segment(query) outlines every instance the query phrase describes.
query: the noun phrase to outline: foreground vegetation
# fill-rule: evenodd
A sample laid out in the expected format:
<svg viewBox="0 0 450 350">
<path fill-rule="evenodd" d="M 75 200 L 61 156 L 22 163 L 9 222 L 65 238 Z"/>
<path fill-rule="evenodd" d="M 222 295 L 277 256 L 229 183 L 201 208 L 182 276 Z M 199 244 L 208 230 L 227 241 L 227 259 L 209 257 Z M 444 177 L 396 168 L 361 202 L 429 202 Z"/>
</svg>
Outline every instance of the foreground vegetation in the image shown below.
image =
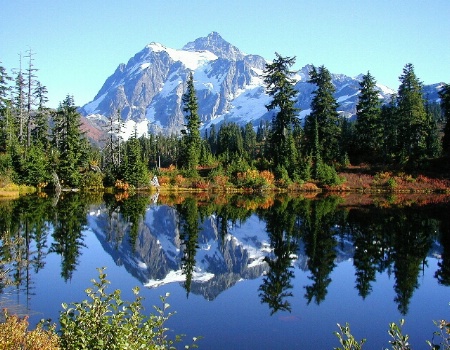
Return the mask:
<svg viewBox="0 0 450 350">
<path fill-rule="evenodd" d="M 84 349 L 88 350 L 159 349 L 174 349 L 176 343 L 182 342 L 182 337 L 177 335 L 175 339 L 168 339 L 165 323 L 174 314 L 166 312 L 170 306 L 167 302 L 168 294 L 161 298 L 162 307 L 155 307 L 156 312 L 147 316 L 143 314 L 142 297 L 138 296 L 139 290 L 136 286 L 133 291 L 137 298 L 132 302 L 122 301 L 120 289 L 108 294 L 106 290 L 109 283 L 103 269 L 99 269 L 99 280 L 92 280 L 93 288 L 86 289 L 87 300 L 70 304 L 63 304 L 63 310 L 59 316 L 60 329 L 56 332 L 56 325 L 43 321 L 33 330 L 27 331 L 28 326 L 27 317 L 21 319 L 13 315 L 9 315 L 5 310 L 5 322 L 0 324 L 0 349 L 5 350 L 42 350 L 71 349 L 75 350 Z M 198 338 L 193 338 L 194 343 Z"/>
<path fill-rule="evenodd" d="M 434 322 L 437 328 L 433 335 L 433 339 L 425 341 L 431 350 L 436 350 L 440 349 L 445 350 L 450 349 L 450 323 L 444 320 Z M 403 318 L 399 323 L 390 323 L 388 333 L 392 339 L 388 342 L 391 346 L 392 350 L 408 350 L 413 349 L 412 345 L 409 342 L 409 337 L 407 334 L 403 334 L 402 328 L 404 324 Z M 336 335 L 342 347 L 334 348 L 336 350 L 361 350 L 367 339 L 364 339 L 357 341 L 351 332 L 349 324 L 342 326 L 338 324 L 339 332 L 335 332 Z"/>
<path fill-rule="evenodd" d="M 155 307 L 156 313 L 148 316 L 143 315 L 142 298 L 138 296 L 139 290 L 136 286 L 133 291 L 137 298 L 132 302 L 122 301 L 120 289 L 108 294 L 106 290 L 109 283 L 103 269 L 99 269 L 99 280 L 92 280 L 93 288 L 86 289 L 88 300 L 73 303 L 69 305 L 65 304 L 59 318 L 60 329 L 56 332 L 56 325 L 46 321 L 42 321 L 33 330 L 28 330 L 27 317 L 21 318 L 4 311 L 5 322 L 0 323 L 0 342 L 2 350 L 48 350 L 71 349 L 75 350 L 84 349 L 90 350 L 157 349 L 175 349 L 175 345 L 183 340 L 179 335 L 173 340 L 168 338 L 165 323 L 174 314 L 166 312 L 170 306 L 167 302 L 168 294 L 161 298 L 162 307 Z M 450 323 L 444 320 L 434 322 L 437 328 L 432 340 L 426 341 L 430 349 L 450 350 Z M 361 350 L 366 340 L 357 341 L 351 332 L 348 324 L 342 326 L 338 324 L 339 331 L 335 333 L 341 346 L 333 349 L 340 350 Z M 408 336 L 402 333 L 403 320 L 398 324 L 390 322 L 388 333 L 392 338 L 389 342 L 393 350 L 407 350 L 412 349 Z M 192 346 L 186 345 L 185 348 L 197 347 L 196 342 L 199 338 L 194 337 Z"/>
</svg>

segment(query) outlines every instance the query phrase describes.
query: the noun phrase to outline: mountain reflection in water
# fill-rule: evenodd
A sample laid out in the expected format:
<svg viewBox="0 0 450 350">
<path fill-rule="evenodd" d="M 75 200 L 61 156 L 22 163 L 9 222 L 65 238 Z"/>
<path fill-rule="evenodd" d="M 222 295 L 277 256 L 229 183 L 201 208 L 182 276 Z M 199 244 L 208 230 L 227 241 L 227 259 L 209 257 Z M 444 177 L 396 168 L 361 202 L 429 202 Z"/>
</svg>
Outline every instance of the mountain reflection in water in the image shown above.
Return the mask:
<svg viewBox="0 0 450 350">
<path fill-rule="evenodd" d="M 376 198 L 361 206 L 337 196 L 309 199 L 302 196 L 295 197 L 284 195 L 262 197 L 258 196 L 202 197 L 185 194 L 181 196 L 142 196 L 84 195 L 74 192 L 58 199 L 29 197 L 0 202 L 1 270 L 0 293 L 5 293 L 13 287 L 24 295 L 27 302 L 34 299 L 34 285 L 39 285 L 40 276 L 50 257 L 59 256 L 61 278 L 67 284 L 80 272 L 86 281 L 95 274 L 82 268 L 83 254 L 89 255 L 90 246 L 86 242 L 88 232 L 93 232 L 104 251 L 112 258 L 116 266 L 122 267 L 143 285 L 152 289 L 163 289 L 174 284 L 181 285 L 187 297 L 197 295 L 211 302 L 241 281 L 259 281 L 255 296 L 271 315 L 279 312 L 278 321 L 291 323 L 302 322 L 303 316 L 290 313 L 298 298 L 303 298 L 306 304 L 320 305 L 325 302 L 333 281 L 333 272 L 341 262 L 351 262 L 354 269 L 353 287 L 362 301 L 368 298 L 377 282 L 377 276 L 386 275 L 393 280 L 394 302 L 400 315 L 407 315 L 411 302 L 430 259 L 437 260 L 436 270 L 431 272 L 441 289 L 450 285 L 450 206 L 444 197 L 430 197 L 421 205 L 406 198 Z M 302 289 L 297 288 L 296 275 L 302 274 Z"/>
</svg>

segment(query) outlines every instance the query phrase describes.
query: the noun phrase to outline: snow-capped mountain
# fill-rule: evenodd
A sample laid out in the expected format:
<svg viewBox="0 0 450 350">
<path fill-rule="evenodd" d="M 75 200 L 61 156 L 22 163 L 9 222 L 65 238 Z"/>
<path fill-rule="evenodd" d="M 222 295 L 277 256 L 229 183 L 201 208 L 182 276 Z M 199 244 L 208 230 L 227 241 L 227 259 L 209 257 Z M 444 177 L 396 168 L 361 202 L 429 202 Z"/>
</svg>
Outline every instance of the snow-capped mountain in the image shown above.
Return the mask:
<svg viewBox="0 0 450 350">
<path fill-rule="evenodd" d="M 182 102 L 182 97 L 186 90 L 186 80 L 191 71 L 194 75 L 195 87 L 198 98 L 199 112 L 204 128 L 224 122 L 235 122 L 241 125 L 251 122 L 256 126 L 262 120 L 271 120 L 272 116 L 264 106 L 270 102 L 270 97 L 266 94 L 262 76 L 267 60 L 260 56 L 242 53 L 237 47 L 225 41 L 218 33 L 214 32 L 187 44 L 181 49 L 172 49 L 158 43 L 151 43 L 129 60 L 127 64 L 120 64 L 112 75 L 105 82 L 93 101 L 81 107 L 81 113 L 97 125 L 106 124 L 106 119 L 120 110 L 122 119 L 126 124 L 124 137 L 127 138 L 137 128 L 139 135 L 149 131 L 161 131 L 167 133 L 179 132 L 185 123 Z M 336 89 L 335 97 L 339 104 L 339 111 L 349 117 L 355 114 L 361 76 L 353 78 L 340 74 L 332 74 L 332 79 Z M 298 95 L 297 107 L 301 109 L 300 118 L 308 115 L 312 96 L 315 86 L 307 82 L 311 65 L 306 65 L 296 74 Z M 379 84 L 380 98 L 386 98 L 395 91 Z"/>
</svg>

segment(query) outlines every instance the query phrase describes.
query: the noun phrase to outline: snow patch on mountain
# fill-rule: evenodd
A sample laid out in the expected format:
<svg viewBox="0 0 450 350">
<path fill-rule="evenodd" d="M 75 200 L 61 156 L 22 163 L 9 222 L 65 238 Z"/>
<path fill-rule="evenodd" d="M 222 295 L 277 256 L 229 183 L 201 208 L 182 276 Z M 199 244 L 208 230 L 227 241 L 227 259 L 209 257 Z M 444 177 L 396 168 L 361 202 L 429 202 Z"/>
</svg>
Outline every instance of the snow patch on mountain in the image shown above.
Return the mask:
<svg viewBox="0 0 450 350">
<path fill-rule="evenodd" d="M 396 91 L 382 84 L 377 83 L 376 85 L 379 89 L 384 95 L 392 95 L 396 93 Z"/>
<path fill-rule="evenodd" d="M 158 43 L 152 43 L 146 47 L 150 48 L 154 52 L 159 52 L 163 51 L 167 52 L 172 59 L 176 62 L 180 62 L 187 68 L 191 70 L 195 70 L 202 66 L 206 63 L 216 60 L 218 57 L 214 54 L 208 51 L 193 51 L 179 50 L 168 48 Z"/>
<path fill-rule="evenodd" d="M 94 114 L 98 112 L 97 107 L 98 109 L 99 104 L 104 100 L 107 94 L 108 93 L 105 93 L 100 96 L 100 97 L 93 101 L 87 104 L 83 107 L 86 113 L 90 114 Z"/>
<path fill-rule="evenodd" d="M 139 136 L 144 135 L 144 136 L 148 135 L 149 125 L 148 127 L 149 122 L 150 121 L 146 120 L 138 122 L 131 120 L 127 120 L 124 124 L 122 129 L 122 133 L 121 136 L 126 140 L 128 139 L 136 133 Z"/>
</svg>

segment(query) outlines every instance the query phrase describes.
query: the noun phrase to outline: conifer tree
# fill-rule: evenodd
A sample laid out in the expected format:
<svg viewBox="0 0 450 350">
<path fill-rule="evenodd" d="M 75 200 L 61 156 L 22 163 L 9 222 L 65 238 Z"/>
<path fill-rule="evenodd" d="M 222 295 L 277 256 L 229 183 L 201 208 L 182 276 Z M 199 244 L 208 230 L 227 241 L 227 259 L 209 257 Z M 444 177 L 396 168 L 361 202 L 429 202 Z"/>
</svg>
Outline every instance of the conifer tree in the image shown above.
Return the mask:
<svg viewBox="0 0 450 350">
<path fill-rule="evenodd" d="M 224 162 L 229 163 L 234 159 L 243 157 L 245 152 L 244 147 L 244 143 L 239 125 L 235 123 L 226 123 L 222 124 L 219 130 L 217 138 L 217 153 L 218 157 L 221 157 Z"/>
<path fill-rule="evenodd" d="M 10 91 L 9 83 L 12 79 L 7 73 L 5 68 L 1 65 L 1 60 L 0 63 L 0 112 L 5 108 L 7 107 L 8 101 L 9 100 L 8 95 L 9 89 Z"/>
<path fill-rule="evenodd" d="M 444 132 L 444 136 L 442 140 L 442 146 L 443 154 L 450 157 L 450 84 L 445 84 L 442 88 L 439 93 L 441 100 L 441 105 L 444 116 L 445 122 Z"/>
<path fill-rule="evenodd" d="M 142 159 L 141 152 L 141 145 L 139 141 L 135 132 L 133 136 L 127 141 L 124 147 L 125 149 L 123 160 L 121 166 L 121 174 L 120 174 L 124 181 L 137 188 L 147 186 L 149 182 L 149 176 L 146 164 Z"/>
<path fill-rule="evenodd" d="M 386 104 L 381 107 L 381 111 L 380 116 L 382 125 L 383 133 L 383 160 L 385 163 L 394 161 L 399 153 L 399 125 L 397 109 L 397 96 L 392 94 L 390 102 Z"/>
<path fill-rule="evenodd" d="M 276 53 L 276 59 L 271 63 L 266 65 L 264 72 L 264 82 L 266 86 L 266 91 L 273 99 L 266 107 L 268 111 L 274 111 L 274 115 L 272 121 L 270 134 L 268 138 L 268 156 L 273 163 L 274 169 L 283 168 L 292 175 L 296 169 L 298 153 L 293 137 L 293 131 L 295 126 L 299 124 L 298 115 L 299 109 L 295 107 L 297 92 L 294 88 L 294 81 L 293 76 L 294 72 L 290 71 L 291 66 L 295 63 L 295 57 L 283 57 Z"/>
<path fill-rule="evenodd" d="M 5 152 L 12 137 L 12 133 L 13 121 L 11 111 L 11 102 L 8 96 L 10 89 L 9 83 L 12 79 L 7 73 L 5 68 L 0 65 L 0 152 Z"/>
<path fill-rule="evenodd" d="M 399 87 L 397 100 L 398 104 L 399 128 L 400 163 L 406 163 L 415 164 L 426 156 L 426 136 L 429 131 L 427 128 L 427 115 L 425 110 L 424 101 L 422 94 L 422 84 L 417 77 L 414 71 L 414 66 L 410 63 L 405 65 L 403 72 L 399 79 L 401 83 Z"/>
<path fill-rule="evenodd" d="M 333 95 L 335 91 L 335 87 L 333 86 L 330 72 L 323 66 L 317 68 L 313 66 L 310 72 L 310 78 L 309 82 L 314 84 L 318 87 L 313 93 L 314 96 L 311 103 L 311 112 L 307 118 L 305 123 L 306 153 L 317 152 L 314 148 L 317 141 L 315 138 L 316 128 L 317 126 L 318 142 L 318 148 L 321 158 L 325 163 L 329 163 L 337 161 L 341 158 L 340 141 L 341 127 L 339 117 L 337 110 L 338 105 Z"/>
<path fill-rule="evenodd" d="M 37 109 L 35 117 L 35 125 L 32 134 L 34 141 L 38 143 L 46 149 L 50 148 L 49 147 L 49 126 L 48 122 L 50 111 L 45 105 L 48 101 L 47 92 L 48 94 L 47 87 L 43 85 L 37 80 L 35 89 L 33 94 L 37 101 Z"/>
<path fill-rule="evenodd" d="M 186 118 L 187 122 L 186 127 L 186 132 L 184 136 L 186 147 L 186 167 L 192 176 L 193 175 L 197 174 L 197 167 L 199 163 L 201 143 L 200 126 L 200 118 L 198 114 L 198 105 L 195 87 L 194 86 L 194 80 L 192 72 L 191 72 L 187 81 L 187 90 L 183 97 L 184 106 L 183 110 L 186 114 Z"/>
<path fill-rule="evenodd" d="M 255 158 L 256 148 L 256 133 L 254 130 L 252 123 L 248 122 L 242 129 L 243 141 L 243 145 L 244 149 L 248 156 L 249 160 L 253 160 Z"/>
<path fill-rule="evenodd" d="M 14 109 L 15 109 L 14 113 L 17 119 L 18 129 L 18 136 L 19 142 L 22 146 L 24 142 L 24 133 L 26 117 L 26 97 L 25 93 L 26 89 L 26 84 L 24 76 L 22 70 L 22 56 L 20 56 L 20 63 L 19 70 L 16 75 L 15 80 L 14 95 L 15 93 L 14 105 Z"/>
<path fill-rule="evenodd" d="M 382 145 L 383 131 L 381 120 L 381 104 L 376 87 L 376 79 L 368 72 L 365 76 L 364 74 L 360 83 L 360 89 L 359 100 L 356 109 L 357 120 L 355 125 L 357 138 L 357 144 L 359 151 L 360 161 L 373 162 L 377 160 L 381 154 Z"/>
<path fill-rule="evenodd" d="M 207 138 L 207 141 L 212 154 L 215 155 L 217 154 L 217 144 L 218 142 L 217 133 L 216 129 L 215 124 L 212 124 L 210 128 L 209 134 Z"/>
<path fill-rule="evenodd" d="M 87 149 L 86 140 L 80 128 L 81 124 L 80 119 L 80 114 L 78 113 L 72 96 L 67 95 L 65 99 L 60 105 L 57 111 L 53 115 L 54 124 L 53 131 L 53 143 L 58 153 L 56 163 L 56 169 L 60 179 L 68 186 L 74 187 L 78 186 L 81 178 L 81 174 L 80 170 L 87 165 Z"/>
<path fill-rule="evenodd" d="M 426 117 L 425 127 L 427 131 L 425 140 L 426 146 L 426 156 L 429 158 L 435 158 L 439 156 L 441 152 L 441 146 L 439 138 L 439 134 L 437 122 L 438 122 L 433 112 L 427 99 L 425 103 Z"/>
</svg>

